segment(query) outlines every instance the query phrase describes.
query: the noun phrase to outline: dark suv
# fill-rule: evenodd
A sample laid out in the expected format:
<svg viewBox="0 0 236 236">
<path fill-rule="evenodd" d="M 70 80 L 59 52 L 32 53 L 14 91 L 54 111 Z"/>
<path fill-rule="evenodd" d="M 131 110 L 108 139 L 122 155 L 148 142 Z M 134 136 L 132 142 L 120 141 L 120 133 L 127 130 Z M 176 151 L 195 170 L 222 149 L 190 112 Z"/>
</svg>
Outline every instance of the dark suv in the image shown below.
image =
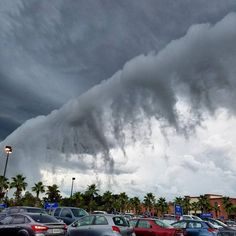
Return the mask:
<svg viewBox="0 0 236 236">
<path fill-rule="evenodd" d="M 58 219 L 63 220 L 65 224 L 69 225 L 70 224 L 76 220 L 84 216 L 88 215 L 88 214 L 85 210 L 81 208 L 71 207 L 58 207 L 53 211 L 52 215 Z"/>
</svg>

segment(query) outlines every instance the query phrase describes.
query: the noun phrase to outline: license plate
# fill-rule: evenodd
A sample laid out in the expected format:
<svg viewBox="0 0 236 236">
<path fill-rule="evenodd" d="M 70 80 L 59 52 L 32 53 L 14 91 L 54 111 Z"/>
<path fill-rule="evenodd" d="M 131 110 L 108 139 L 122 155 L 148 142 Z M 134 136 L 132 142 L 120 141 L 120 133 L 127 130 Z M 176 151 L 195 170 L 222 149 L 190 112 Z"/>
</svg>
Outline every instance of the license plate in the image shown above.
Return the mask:
<svg viewBox="0 0 236 236">
<path fill-rule="evenodd" d="M 50 231 L 54 234 L 64 233 L 63 232 L 63 230 L 61 229 L 51 229 Z"/>
</svg>

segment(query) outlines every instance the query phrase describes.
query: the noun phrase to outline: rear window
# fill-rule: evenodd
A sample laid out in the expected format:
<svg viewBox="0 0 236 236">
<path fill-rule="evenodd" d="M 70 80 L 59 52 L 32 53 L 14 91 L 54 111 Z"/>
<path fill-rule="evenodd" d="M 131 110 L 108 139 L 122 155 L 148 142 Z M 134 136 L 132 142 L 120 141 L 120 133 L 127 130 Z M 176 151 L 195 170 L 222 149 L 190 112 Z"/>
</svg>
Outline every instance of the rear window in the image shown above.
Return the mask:
<svg viewBox="0 0 236 236">
<path fill-rule="evenodd" d="M 39 214 L 35 215 L 30 215 L 31 218 L 35 221 L 41 223 L 52 223 L 57 222 L 59 221 L 55 218 L 49 215 Z"/>
<path fill-rule="evenodd" d="M 85 210 L 76 208 L 71 208 L 71 212 L 72 211 L 74 216 L 76 217 L 80 217 L 88 215 L 88 214 Z"/>
<path fill-rule="evenodd" d="M 95 219 L 94 224 L 97 225 L 108 225 L 108 221 L 107 221 L 106 217 L 102 216 L 96 216 Z"/>
<path fill-rule="evenodd" d="M 59 216 L 60 210 L 62 209 L 58 208 L 54 211 L 54 216 Z"/>
<path fill-rule="evenodd" d="M 45 210 L 44 209 L 36 208 L 26 208 L 23 210 L 28 212 L 35 213 L 42 213 L 47 214 Z"/>
<path fill-rule="evenodd" d="M 113 217 L 113 221 L 115 225 L 120 226 L 129 226 L 129 224 L 125 219 L 125 218 L 117 216 L 115 217 Z"/>
</svg>

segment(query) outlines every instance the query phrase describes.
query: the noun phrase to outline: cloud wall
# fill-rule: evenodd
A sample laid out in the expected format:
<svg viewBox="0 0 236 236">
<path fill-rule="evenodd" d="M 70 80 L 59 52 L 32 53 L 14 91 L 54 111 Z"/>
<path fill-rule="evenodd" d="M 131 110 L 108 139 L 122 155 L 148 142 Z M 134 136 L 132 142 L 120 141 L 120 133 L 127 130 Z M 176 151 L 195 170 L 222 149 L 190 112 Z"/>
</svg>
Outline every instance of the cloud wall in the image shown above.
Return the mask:
<svg viewBox="0 0 236 236">
<path fill-rule="evenodd" d="M 207 115 L 214 115 L 217 110 L 223 108 L 227 110 L 230 115 L 235 116 L 236 82 L 235 78 L 236 72 L 236 50 L 235 46 L 236 38 L 236 13 L 231 13 L 215 25 L 205 24 L 195 25 L 190 28 L 185 36 L 171 42 L 158 53 L 152 52 L 147 55 L 141 55 L 127 62 L 124 67 L 110 78 L 95 86 L 76 99 L 72 100 L 59 109 L 52 111 L 48 116 L 40 116 L 27 121 L 0 144 L 2 150 L 5 145 L 12 145 L 14 150 L 8 169 L 8 176 L 21 172 L 27 176 L 31 176 L 30 181 L 38 181 L 44 169 L 50 169 L 55 174 L 59 168 L 69 169 L 73 172 L 85 172 L 92 170 L 97 174 L 104 174 L 110 177 L 109 183 L 112 183 L 114 176 L 129 172 L 134 174 L 135 170 L 127 170 L 117 166 L 115 161 L 114 150 L 121 151 L 123 156 L 126 156 L 126 146 L 151 136 L 153 129 L 151 119 L 156 120 L 162 133 L 168 137 L 168 129 L 170 128 L 177 131 L 176 135 L 188 136 L 193 134 L 196 127 L 201 125 Z M 3 159 L 0 166 L 4 165 Z"/>
</svg>

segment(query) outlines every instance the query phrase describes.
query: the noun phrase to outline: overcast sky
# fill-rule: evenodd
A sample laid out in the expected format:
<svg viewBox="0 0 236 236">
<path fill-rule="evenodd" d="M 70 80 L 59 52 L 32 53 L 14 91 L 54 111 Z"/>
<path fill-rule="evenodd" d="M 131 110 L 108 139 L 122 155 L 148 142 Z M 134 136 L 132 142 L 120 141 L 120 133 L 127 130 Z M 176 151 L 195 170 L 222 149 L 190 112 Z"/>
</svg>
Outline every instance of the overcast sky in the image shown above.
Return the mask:
<svg viewBox="0 0 236 236">
<path fill-rule="evenodd" d="M 169 199 L 179 196 L 212 193 L 236 197 L 236 149 L 235 144 L 236 132 L 234 128 L 236 124 L 235 114 L 236 84 L 236 2 L 228 0 L 191 0 L 92 0 L 66 1 L 56 0 L 46 1 L 1 0 L 0 5 L 0 136 L 1 157 L 6 157 L 3 150 L 5 145 L 12 145 L 13 151 L 8 164 L 7 178 L 20 173 L 26 176 L 30 186 L 42 179 L 46 185 L 57 183 L 62 193 L 67 196 L 70 192 L 71 178 L 76 177 L 74 191 L 84 191 L 88 185 L 96 183 L 101 191 L 110 190 L 117 193 L 126 191 L 130 196 L 142 196 L 151 191 L 158 197 L 163 196 Z M 6 158 L 1 158 L 2 173 Z"/>
</svg>

